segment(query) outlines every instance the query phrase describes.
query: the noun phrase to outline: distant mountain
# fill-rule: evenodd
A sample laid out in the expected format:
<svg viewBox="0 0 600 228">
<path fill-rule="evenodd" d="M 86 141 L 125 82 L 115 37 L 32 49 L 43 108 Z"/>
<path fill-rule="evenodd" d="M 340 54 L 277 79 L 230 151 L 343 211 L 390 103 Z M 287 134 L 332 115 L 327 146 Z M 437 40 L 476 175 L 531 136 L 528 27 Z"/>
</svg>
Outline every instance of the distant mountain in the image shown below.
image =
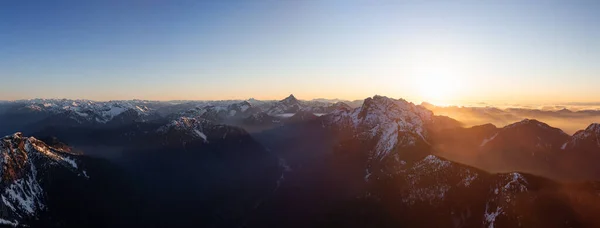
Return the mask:
<svg viewBox="0 0 600 228">
<path fill-rule="evenodd" d="M 305 107 L 299 100 L 295 98 L 293 94 L 286 98 L 273 104 L 266 112 L 270 115 L 282 114 L 287 113 L 295 113 L 299 111 Z"/>
<path fill-rule="evenodd" d="M 303 122 L 313 120 L 318 118 L 316 115 L 310 112 L 302 111 L 297 111 L 292 117 L 285 119 L 284 118 L 285 123 L 292 123 Z"/>
<path fill-rule="evenodd" d="M 291 95 L 286 98 L 273 104 L 265 111 L 270 115 L 276 115 L 290 113 L 296 113 L 300 111 L 309 112 L 315 114 L 323 114 L 332 112 L 339 108 L 351 108 L 346 103 L 340 102 L 333 103 L 311 100 L 313 101 L 301 101 L 295 98 L 294 95 Z"/>
<path fill-rule="evenodd" d="M 222 123 L 230 122 L 237 120 L 245 118 L 262 111 L 260 108 L 255 107 L 246 101 L 242 101 L 244 102 L 230 104 L 225 106 L 218 106 L 210 105 L 202 107 L 198 107 L 193 109 L 188 110 L 179 114 L 176 114 L 173 116 L 198 117 L 215 122 Z"/>
<path fill-rule="evenodd" d="M 435 145 L 437 153 L 459 161 L 492 171 L 508 171 L 513 170 L 522 171 L 553 178 L 568 179 L 600 179 L 600 171 L 592 161 L 600 159 L 600 148 L 596 142 L 595 135 L 596 124 L 592 124 L 586 129 L 571 136 L 558 129 L 536 120 L 526 119 L 499 129 L 492 125 L 486 125 L 467 128 L 455 128 L 437 132 L 434 136 Z"/>
<path fill-rule="evenodd" d="M 269 127 L 271 126 L 280 125 L 281 123 L 281 119 L 276 117 L 271 116 L 264 112 L 259 112 L 261 113 L 255 113 L 244 119 L 242 124 L 245 126 L 265 126 Z"/>
<path fill-rule="evenodd" d="M 3 129 L 4 133 L 8 133 L 12 131 L 26 131 L 30 133 L 51 126 L 75 126 L 82 125 L 99 127 L 106 126 L 112 126 L 122 124 L 127 124 L 132 122 L 153 120 L 160 116 L 153 112 L 153 108 L 162 106 L 162 103 L 135 100 L 127 101 L 96 102 L 87 100 L 71 100 L 37 99 L 35 100 L 17 101 L 4 104 L 4 111 L 0 113 L 0 126 L 4 126 Z"/>
<path fill-rule="evenodd" d="M 454 106 L 442 107 L 426 103 L 422 104 L 438 115 L 444 115 L 455 119 L 463 123 L 467 126 L 473 126 L 491 123 L 497 126 L 504 126 L 526 119 L 534 119 L 560 128 L 567 133 L 572 134 L 593 122 L 597 121 L 600 116 L 600 110 L 570 110 L 563 107 L 559 108 L 553 107 L 547 109 L 525 108 L 507 108 L 485 107 L 462 107 Z"/>
<path fill-rule="evenodd" d="M 233 100 L 203 101 L 173 101 L 165 102 L 134 100 L 101 102 L 86 100 L 48 99 L 39 99 L 5 102 L 0 104 L 0 133 L 10 134 L 15 131 L 21 131 L 31 133 L 50 127 L 72 127 L 105 128 L 116 128 L 138 122 L 158 122 L 175 119 L 182 117 L 189 117 L 193 118 L 200 117 L 214 122 L 240 126 L 244 126 L 244 119 L 249 118 L 253 115 L 262 112 L 279 119 L 292 117 L 298 110 L 320 115 L 328 113 L 342 107 L 351 107 L 344 103 L 329 103 L 314 101 L 301 101 L 291 95 L 281 101 L 260 101 L 252 99 L 247 101 Z"/>
</svg>

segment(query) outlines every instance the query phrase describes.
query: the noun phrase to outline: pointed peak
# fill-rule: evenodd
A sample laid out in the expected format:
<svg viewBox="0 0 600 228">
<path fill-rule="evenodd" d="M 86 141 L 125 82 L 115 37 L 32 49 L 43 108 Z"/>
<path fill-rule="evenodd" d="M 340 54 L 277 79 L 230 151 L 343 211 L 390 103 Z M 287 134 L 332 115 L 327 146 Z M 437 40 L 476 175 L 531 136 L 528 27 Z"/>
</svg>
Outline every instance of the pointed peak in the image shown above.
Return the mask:
<svg viewBox="0 0 600 228">
<path fill-rule="evenodd" d="M 296 99 L 296 97 L 292 94 L 291 94 L 286 98 L 284 99 Z"/>
<path fill-rule="evenodd" d="M 290 103 L 294 103 L 298 102 L 297 98 L 292 94 L 289 95 L 289 96 L 282 100 L 281 101 L 281 102 Z"/>
</svg>

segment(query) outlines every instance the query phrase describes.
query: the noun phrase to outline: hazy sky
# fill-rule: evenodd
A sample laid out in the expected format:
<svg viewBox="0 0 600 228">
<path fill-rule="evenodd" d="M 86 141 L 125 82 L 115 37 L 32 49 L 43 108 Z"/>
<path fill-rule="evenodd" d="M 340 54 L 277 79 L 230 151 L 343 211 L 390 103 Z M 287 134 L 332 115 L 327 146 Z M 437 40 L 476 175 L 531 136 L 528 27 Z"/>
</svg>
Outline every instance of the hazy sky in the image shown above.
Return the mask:
<svg viewBox="0 0 600 228">
<path fill-rule="evenodd" d="M 429 100 L 435 103 L 456 103 L 470 101 L 528 103 L 543 102 L 600 101 L 600 1 L 431 1 L 347 1 L 306 0 L 182 1 L 127 0 L 17 1 L 4 0 L 0 5 L 0 99 L 45 98 L 130 99 L 242 99 L 253 97 L 260 99 L 282 98 L 292 93 L 303 100 L 318 97 L 356 99 L 379 94 L 416 101 Z"/>
</svg>

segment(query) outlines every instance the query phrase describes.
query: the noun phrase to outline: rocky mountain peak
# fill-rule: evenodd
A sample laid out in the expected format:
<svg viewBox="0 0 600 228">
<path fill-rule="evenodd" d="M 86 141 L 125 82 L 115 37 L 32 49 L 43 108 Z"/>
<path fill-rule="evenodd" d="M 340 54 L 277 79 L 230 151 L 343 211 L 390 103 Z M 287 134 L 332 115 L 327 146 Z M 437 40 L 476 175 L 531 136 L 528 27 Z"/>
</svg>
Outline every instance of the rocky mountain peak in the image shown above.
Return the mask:
<svg viewBox="0 0 600 228">
<path fill-rule="evenodd" d="M 341 127 L 348 128 L 353 128 L 359 138 L 376 141 L 376 145 L 372 155 L 380 160 L 395 152 L 399 152 L 415 146 L 423 142 L 427 142 L 428 134 L 425 124 L 432 120 L 433 113 L 426 109 L 415 105 L 402 99 L 394 99 L 377 95 L 373 97 L 365 99 L 361 107 L 351 111 L 339 111 L 334 113 L 329 117 L 331 121 L 340 125 L 351 125 Z"/>
<path fill-rule="evenodd" d="M 290 104 L 295 104 L 299 103 L 299 102 L 296 97 L 292 94 L 289 95 L 289 96 L 284 99 L 280 101 L 281 103 Z"/>
<path fill-rule="evenodd" d="M 46 209 L 45 202 L 45 192 L 40 182 L 44 175 L 48 175 L 49 169 L 53 167 L 70 171 L 78 176 L 87 177 L 86 171 L 81 169 L 76 160 L 75 156 L 67 153 L 61 149 L 50 147 L 45 143 L 33 137 L 25 137 L 22 133 L 18 132 L 4 137 L 0 140 L 0 174 L 1 178 L 0 185 L 4 186 L 0 192 L 0 196 L 2 200 L 0 204 L 3 209 L 2 218 L 3 223 L 15 226 L 24 221 L 35 217 L 40 212 Z"/>
</svg>

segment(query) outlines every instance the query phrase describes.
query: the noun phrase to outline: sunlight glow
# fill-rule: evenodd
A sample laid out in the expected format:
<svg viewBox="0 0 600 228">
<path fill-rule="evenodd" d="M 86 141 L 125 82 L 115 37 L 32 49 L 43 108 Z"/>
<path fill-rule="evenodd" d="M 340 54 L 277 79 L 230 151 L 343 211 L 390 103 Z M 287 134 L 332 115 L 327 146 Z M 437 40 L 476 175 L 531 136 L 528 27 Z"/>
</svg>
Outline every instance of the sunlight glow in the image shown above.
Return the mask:
<svg viewBox="0 0 600 228">
<path fill-rule="evenodd" d="M 451 52 L 446 51 L 441 53 L 429 52 L 425 52 L 418 56 L 412 67 L 411 74 L 417 92 L 422 100 L 438 105 L 447 105 L 460 99 L 461 92 L 464 88 L 465 84 L 465 76 L 469 73 L 466 68 L 464 62 L 459 58 L 453 57 Z"/>
</svg>

